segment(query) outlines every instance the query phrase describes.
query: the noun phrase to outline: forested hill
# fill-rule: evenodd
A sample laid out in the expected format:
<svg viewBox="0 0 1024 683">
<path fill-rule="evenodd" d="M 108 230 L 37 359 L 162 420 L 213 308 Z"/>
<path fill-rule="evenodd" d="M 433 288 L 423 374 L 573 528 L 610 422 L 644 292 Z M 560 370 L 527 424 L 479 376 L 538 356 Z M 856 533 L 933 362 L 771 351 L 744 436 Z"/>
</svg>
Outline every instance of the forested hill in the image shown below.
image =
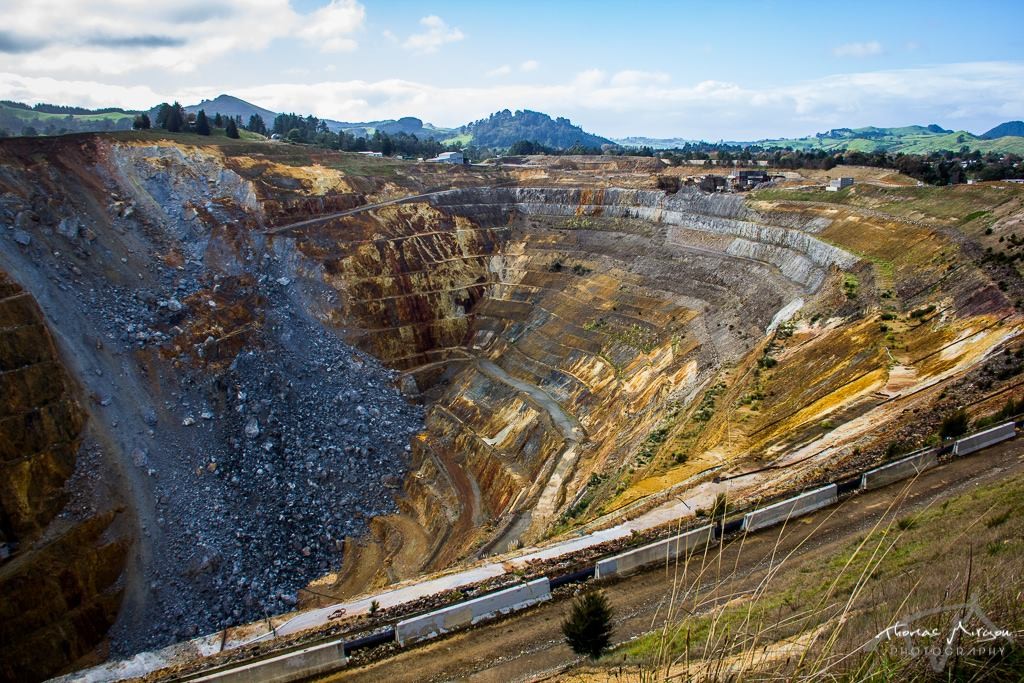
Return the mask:
<svg viewBox="0 0 1024 683">
<path fill-rule="evenodd" d="M 94 110 L 78 107 L 44 104 L 31 105 L 10 101 L 0 101 L 0 137 L 26 135 L 30 136 L 97 131 L 129 130 L 136 112 L 115 108 L 98 109 Z"/>
<path fill-rule="evenodd" d="M 1005 122 L 996 126 L 980 136 L 985 139 L 995 139 L 1008 136 L 1024 137 L 1024 121 L 1017 120 Z"/>
<path fill-rule="evenodd" d="M 211 100 L 204 100 L 194 105 L 185 106 L 186 113 L 197 114 L 201 110 L 205 111 L 207 116 L 212 117 L 219 113 L 223 116 L 233 118 L 240 116 L 243 122 L 248 122 L 252 115 L 257 115 L 262 118 L 266 126 L 271 126 L 277 113 L 224 93 Z M 151 118 L 155 118 L 156 108 L 150 112 Z"/>
<path fill-rule="evenodd" d="M 468 124 L 461 129 L 462 134 L 471 136 L 472 144 L 478 147 L 506 148 L 520 141 L 531 141 L 551 148 L 566 149 L 576 146 L 591 148 L 598 148 L 606 144 L 613 144 L 610 140 L 584 131 L 566 118 L 552 118 L 545 114 L 528 110 L 512 112 L 506 109 L 495 113 L 486 118 Z"/>
</svg>

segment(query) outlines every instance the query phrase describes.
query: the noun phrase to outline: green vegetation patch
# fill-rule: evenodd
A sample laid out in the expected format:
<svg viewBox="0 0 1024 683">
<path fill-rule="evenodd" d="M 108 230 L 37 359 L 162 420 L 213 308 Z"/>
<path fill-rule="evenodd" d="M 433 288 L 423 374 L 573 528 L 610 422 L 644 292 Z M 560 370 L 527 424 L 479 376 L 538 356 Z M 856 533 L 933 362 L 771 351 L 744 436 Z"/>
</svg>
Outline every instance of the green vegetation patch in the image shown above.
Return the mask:
<svg viewBox="0 0 1024 683">
<path fill-rule="evenodd" d="M 877 680 L 931 680 L 926 660 L 901 652 L 898 639 L 869 652 L 862 646 L 895 620 L 947 604 L 957 604 L 968 589 L 990 619 L 1003 629 L 1017 630 L 1024 626 L 1024 612 L 1019 605 L 1019 581 L 1007 574 L 1007 568 L 1024 566 L 1024 478 L 1019 475 L 908 514 L 895 510 L 867 534 L 837 550 L 824 562 L 812 552 L 798 561 L 779 555 L 769 578 L 762 582 L 758 576 L 725 576 L 715 587 L 707 588 L 706 566 L 700 581 L 693 581 L 701 570 L 692 561 L 671 611 L 679 615 L 663 630 L 655 631 L 619 647 L 608 661 L 639 665 L 642 671 L 658 671 L 668 663 L 683 660 L 717 662 L 742 652 L 751 653 L 820 628 L 824 629 L 804 656 L 790 658 L 785 669 L 796 678 L 815 679 L 827 668 L 831 680 L 876 680 L 878 672 L 890 672 Z M 966 657 L 943 675 L 942 680 L 975 680 L 980 671 L 992 672 L 985 680 L 1022 680 L 1024 662 L 1017 647 L 993 658 Z M 948 631 L 950 614 L 940 614 L 918 625 Z M 713 555 L 703 562 L 712 567 L 719 561 Z M 745 580 L 754 591 L 745 597 Z"/>
</svg>

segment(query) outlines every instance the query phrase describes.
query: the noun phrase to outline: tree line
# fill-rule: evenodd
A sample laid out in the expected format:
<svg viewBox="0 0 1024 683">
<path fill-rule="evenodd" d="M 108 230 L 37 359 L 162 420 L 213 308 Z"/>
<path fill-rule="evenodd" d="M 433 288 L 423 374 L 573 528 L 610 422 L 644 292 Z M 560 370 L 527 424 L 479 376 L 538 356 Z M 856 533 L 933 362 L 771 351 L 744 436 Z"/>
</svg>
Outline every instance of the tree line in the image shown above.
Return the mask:
<svg viewBox="0 0 1024 683">
<path fill-rule="evenodd" d="M 432 138 L 420 138 L 413 134 L 403 132 L 387 133 L 378 130 L 369 136 L 359 136 L 342 130 L 337 132 L 331 131 L 325 121 L 312 115 L 302 116 L 292 113 L 283 113 L 276 116 L 269 132 L 291 142 L 309 144 L 340 151 L 363 152 L 368 151 L 379 152 L 386 156 L 394 155 L 429 158 L 446 151 L 465 151 L 460 144 L 446 145 Z"/>
<path fill-rule="evenodd" d="M 920 154 L 851 151 L 797 150 L 790 148 L 767 148 L 756 145 L 747 146 L 722 143 L 689 143 L 672 149 L 656 150 L 650 147 L 626 147 L 615 145 L 604 145 L 600 148 L 583 148 L 555 149 L 530 141 L 515 142 L 507 151 L 512 155 L 541 154 L 562 155 L 600 154 L 651 157 L 660 157 L 676 167 L 714 159 L 717 166 L 763 162 L 769 168 L 792 170 L 801 169 L 829 170 L 844 165 L 870 166 L 891 169 L 927 184 L 936 185 L 960 184 L 972 179 L 986 181 L 1024 178 L 1024 161 L 1019 155 L 971 150 L 966 146 L 957 151 L 945 151 Z"/>
<path fill-rule="evenodd" d="M 162 103 L 156 108 L 155 121 L 151 121 L 148 113 L 142 113 L 136 116 L 133 122 L 133 129 L 144 130 L 154 127 L 160 128 L 172 133 L 187 132 L 208 136 L 212 134 L 213 129 L 223 128 L 227 137 L 236 139 L 240 138 L 241 117 L 222 116 L 218 111 L 212 120 L 206 115 L 205 110 L 199 110 L 196 114 L 188 113 L 178 101 L 172 104 Z"/>
<path fill-rule="evenodd" d="M 688 143 L 672 149 L 656 150 L 650 147 L 626 147 L 609 144 L 593 147 L 576 144 L 563 150 L 531 140 L 518 140 L 505 149 L 456 144 L 446 145 L 432 138 L 419 139 L 416 135 L 403 132 L 388 134 L 377 130 L 370 136 L 358 136 L 344 131 L 332 132 L 324 120 L 311 115 L 303 116 L 293 113 L 278 114 L 269 128 L 259 115 L 253 114 L 244 125 L 241 117 L 222 117 L 218 112 L 212 122 L 213 128 L 224 128 L 228 137 L 238 138 L 240 128 L 264 135 L 275 135 L 294 143 L 310 144 L 329 149 L 357 152 L 372 151 L 388 156 L 432 157 L 444 151 L 463 151 L 467 157 L 479 159 L 493 157 L 503 152 L 515 156 L 535 154 L 560 155 L 616 155 L 660 157 L 672 165 L 687 165 L 695 161 L 715 160 L 716 165 L 761 163 L 770 169 L 830 169 L 844 165 L 860 165 L 892 169 L 927 184 L 942 185 L 965 183 L 968 179 L 997 180 L 1024 177 L 1024 161 L 1015 154 L 982 153 L 964 146 L 958 151 L 944 151 L 921 155 L 883 152 L 805 150 L 704 142 Z M 155 126 L 173 132 L 186 131 L 209 136 L 211 124 L 204 111 L 189 115 L 179 103 L 161 104 L 157 109 Z M 136 116 L 134 128 L 147 128 L 151 125 L 147 113 Z"/>
<path fill-rule="evenodd" d="M 112 107 L 93 109 L 78 106 L 58 105 L 43 103 L 38 103 L 34 105 L 29 105 L 21 102 L 6 100 L 0 100 L 0 104 L 17 109 L 47 114 L 66 115 L 86 115 L 123 114 L 128 117 L 137 112 L 116 107 Z"/>
<path fill-rule="evenodd" d="M 136 116 L 133 127 L 137 129 L 159 128 L 172 133 L 189 132 L 209 136 L 211 129 L 224 128 L 228 138 L 239 138 L 241 129 L 267 136 L 276 135 L 289 142 L 314 145 L 332 150 L 359 152 L 370 151 L 379 152 L 386 156 L 433 157 L 445 151 L 457 151 L 463 149 L 461 145 L 446 145 L 431 138 L 420 139 L 415 135 L 402 132 L 388 134 L 376 130 L 372 136 L 358 136 L 344 131 L 332 132 L 325 121 L 311 115 L 303 116 L 293 113 L 284 113 L 277 115 L 269 127 L 260 115 L 254 114 L 243 124 L 242 116 L 226 117 L 217 112 L 211 121 L 203 110 L 191 115 L 177 101 L 172 104 L 163 103 L 156 108 L 155 121 L 145 113 Z"/>
</svg>

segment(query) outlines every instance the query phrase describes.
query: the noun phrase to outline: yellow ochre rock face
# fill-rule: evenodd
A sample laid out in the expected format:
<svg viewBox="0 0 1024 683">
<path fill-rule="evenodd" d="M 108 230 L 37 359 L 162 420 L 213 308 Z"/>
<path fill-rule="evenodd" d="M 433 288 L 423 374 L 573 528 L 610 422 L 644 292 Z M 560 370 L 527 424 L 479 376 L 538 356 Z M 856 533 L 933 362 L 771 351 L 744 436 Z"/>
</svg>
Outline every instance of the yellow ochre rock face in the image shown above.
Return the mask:
<svg viewBox="0 0 1024 683">
<path fill-rule="evenodd" d="M 695 218 L 665 232 L 658 223 L 673 220 L 679 205 L 652 203 L 644 192 L 539 190 L 513 199 L 491 191 L 461 192 L 456 199 L 386 209 L 344 223 L 345 241 L 355 229 L 373 239 L 353 247 L 342 268 L 332 268 L 332 282 L 348 299 L 346 314 L 367 348 L 396 359 L 430 396 L 427 439 L 416 444 L 414 468 L 402 504 L 406 516 L 426 524 L 434 548 L 420 558 L 396 555 L 383 581 L 408 576 L 508 546 L 502 532 L 542 494 L 539 485 L 572 445 L 555 425 L 557 416 L 515 385 L 480 370 L 479 357 L 497 363 L 510 378 L 540 388 L 580 429 L 578 453 L 554 517 L 527 525 L 515 542 L 534 542 L 578 523 L 626 510 L 705 471 L 768 462 L 809 439 L 847 445 L 874 429 L 883 390 L 903 394 L 959 373 L 1017 332 L 1020 321 L 977 268 L 965 268 L 964 279 L 948 283 L 951 298 L 979 284 L 964 306 L 939 321 L 910 318 L 908 309 L 884 330 L 878 312 L 913 306 L 921 294 L 899 301 L 913 285 L 905 270 L 915 266 L 916 277 L 941 279 L 953 256 L 950 243 L 926 227 L 838 210 L 774 204 L 757 213 L 736 203 L 714 206 L 695 198 Z M 772 264 L 728 257 L 731 235 L 782 241 Z M 765 335 L 774 314 L 799 297 L 804 305 L 797 321 Z M 406 524 L 385 519 L 375 529 L 387 546 Z M 345 595 L 366 588 L 345 571 L 331 587 Z M 782 233 L 803 224 L 811 229 L 792 238 Z M 331 227 L 304 237 L 318 245 Z M 850 419 L 849 431 L 832 425 Z M 465 306 L 467 290 L 476 301 Z"/>
</svg>

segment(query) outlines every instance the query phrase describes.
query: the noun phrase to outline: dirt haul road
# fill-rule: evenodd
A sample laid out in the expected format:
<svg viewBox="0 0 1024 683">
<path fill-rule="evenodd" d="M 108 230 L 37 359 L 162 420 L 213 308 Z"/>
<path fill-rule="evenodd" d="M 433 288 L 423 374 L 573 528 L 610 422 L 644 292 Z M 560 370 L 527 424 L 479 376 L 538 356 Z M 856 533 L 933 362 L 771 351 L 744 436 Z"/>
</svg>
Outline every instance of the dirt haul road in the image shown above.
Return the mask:
<svg viewBox="0 0 1024 683">
<path fill-rule="evenodd" d="M 784 528 L 778 527 L 729 542 L 719 557 L 717 549 L 708 549 L 702 595 L 725 579 L 728 583 L 718 593 L 735 596 L 753 590 L 778 560 L 791 554 L 788 562 L 819 557 L 824 562 L 855 538 L 869 530 L 886 514 L 896 518 L 985 484 L 1024 475 L 1024 439 L 1008 442 L 926 472 L 910 485 L 905 482 L 855 496 L 837 505 L 793 521 Z M 568 601 L 561 599 L 487 625 L 427 643 L 365 666 L 353 666 L 322 681 L 457 681 L 466 680 L 502 683 L 542 679 L 580 661 L 563 642 L 559 626 L 568 610 Z M 604 587 L 615 610 L 614 639 L 619 644 L 660 626 L 670 598 L 674 570 L 661 567 Z M 702 563 L 698 553 L 691 561 L 691 572 Z M 892 503 L 906 493 L 898 507 Z"/>
</svg>

